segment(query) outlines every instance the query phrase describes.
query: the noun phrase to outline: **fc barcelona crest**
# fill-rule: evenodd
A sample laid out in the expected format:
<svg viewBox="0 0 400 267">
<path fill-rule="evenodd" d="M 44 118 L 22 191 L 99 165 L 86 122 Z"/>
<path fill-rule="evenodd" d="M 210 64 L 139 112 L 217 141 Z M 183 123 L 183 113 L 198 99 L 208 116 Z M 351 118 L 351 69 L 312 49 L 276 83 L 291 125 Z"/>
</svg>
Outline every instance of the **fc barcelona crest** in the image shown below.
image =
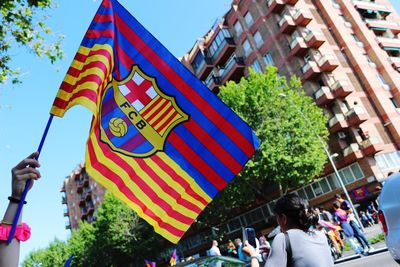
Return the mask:
<svg viewBox="0 0 400 267">
<path fill-rule="evenodd" d="M 125 80 L 121 81 L 113 80 L 106 89 L 101 102 L 100 116 L 101 140 L 106 143 L 115 151 L 133 157 L 147 157 L 152 155 L 159 151 L 163 151 L 165 143 L 170 132 L 179 124 L 188 120 L 189 116 L 180 109 L 174 98 L 164 93 L 158 86 L 155 79 L 147 75 L 136 65 L 134 65 L 131 72 Z"/>
</svg>

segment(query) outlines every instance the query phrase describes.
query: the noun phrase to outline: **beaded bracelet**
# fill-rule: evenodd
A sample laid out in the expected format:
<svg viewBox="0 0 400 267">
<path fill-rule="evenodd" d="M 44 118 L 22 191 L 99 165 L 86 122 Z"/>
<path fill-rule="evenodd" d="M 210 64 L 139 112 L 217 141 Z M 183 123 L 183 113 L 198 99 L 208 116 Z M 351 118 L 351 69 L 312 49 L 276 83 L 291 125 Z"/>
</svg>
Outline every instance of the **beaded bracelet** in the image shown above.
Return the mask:
<svg viewBox="0 0 400 267">
<path fill-rule="evenodd" d="M 19 199 L 9 196 L 8 199 L 11 203 L 17 203 L 17 204 L 21 203 L 21 199 Z M 25 202 L 24 200 L 23 204 L 27 204 L 26 200 Z"/>
</svg>

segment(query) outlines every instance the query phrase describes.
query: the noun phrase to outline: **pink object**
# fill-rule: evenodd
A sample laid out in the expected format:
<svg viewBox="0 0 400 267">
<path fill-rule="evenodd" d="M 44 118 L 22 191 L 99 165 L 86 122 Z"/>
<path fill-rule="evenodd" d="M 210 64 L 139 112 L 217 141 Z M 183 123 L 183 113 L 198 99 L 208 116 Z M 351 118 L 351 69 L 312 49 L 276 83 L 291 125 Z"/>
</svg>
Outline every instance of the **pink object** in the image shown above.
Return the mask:
<svg viewBox="0 0 400 267">
<path fill-rule="evenodd" d="M 15 232 L 14 237 L 15 238 L 20 241 L 26 241 L 30 238 L 31 234 L 31 229 L 27 224 L 23 223 L 21 224 L 23 225 L 18 225 Z M 7 241 L 11 231 L 12 225 L 0 224 L 0 240 Z"/>
</svg>

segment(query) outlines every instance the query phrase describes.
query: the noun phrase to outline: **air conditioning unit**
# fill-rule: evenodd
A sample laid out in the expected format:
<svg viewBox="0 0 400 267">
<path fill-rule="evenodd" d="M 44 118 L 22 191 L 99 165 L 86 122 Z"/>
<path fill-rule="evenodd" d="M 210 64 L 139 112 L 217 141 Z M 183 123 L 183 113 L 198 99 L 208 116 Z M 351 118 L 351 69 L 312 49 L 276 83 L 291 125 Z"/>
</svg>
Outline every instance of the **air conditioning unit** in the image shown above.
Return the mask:
<svg viewBox="0 0 400 267">
<path fill-rule="evenodd" d="M 343 139 L 346 138 L 346 134 L 343 132 L 339 132 L 337 133 L 339 138 L 339 139 Z"/>
</svg>

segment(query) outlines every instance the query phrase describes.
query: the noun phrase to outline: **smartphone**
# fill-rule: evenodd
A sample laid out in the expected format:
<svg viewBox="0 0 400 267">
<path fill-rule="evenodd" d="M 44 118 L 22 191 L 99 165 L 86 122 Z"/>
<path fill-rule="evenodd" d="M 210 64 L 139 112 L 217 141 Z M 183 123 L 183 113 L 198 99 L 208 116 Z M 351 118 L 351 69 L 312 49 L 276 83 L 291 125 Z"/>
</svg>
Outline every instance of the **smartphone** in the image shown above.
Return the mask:
<svg viewBox="0 0 400 267">
<path fill-rule="evenodd" d="M 243 239 L 248 241 L 250 245 L 254 247 L 255 249 L 256 247 L 256 236 L 254 228 L 245 228 L 244 231 L 245 237 Z"/>
</svg>

